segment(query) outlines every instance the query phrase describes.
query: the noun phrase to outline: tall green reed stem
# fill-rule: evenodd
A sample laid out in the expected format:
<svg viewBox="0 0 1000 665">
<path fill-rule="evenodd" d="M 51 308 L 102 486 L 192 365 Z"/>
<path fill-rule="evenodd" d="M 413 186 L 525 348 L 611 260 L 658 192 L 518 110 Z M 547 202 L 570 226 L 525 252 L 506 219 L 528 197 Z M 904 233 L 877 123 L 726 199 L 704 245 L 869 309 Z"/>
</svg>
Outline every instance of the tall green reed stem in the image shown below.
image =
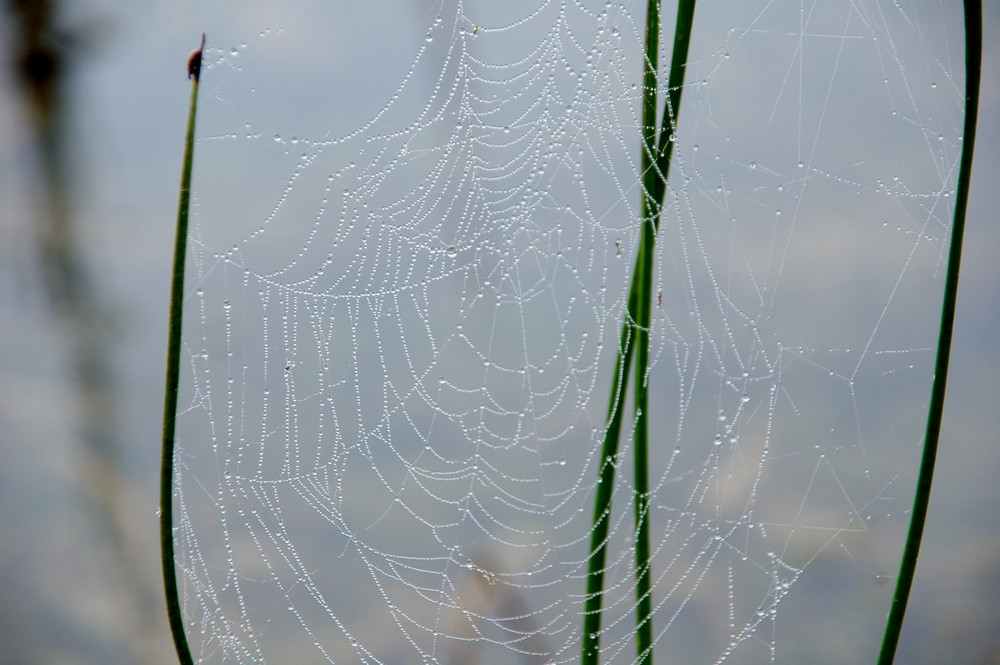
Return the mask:
<svg viewBox="0 0 1000 665">
<path fill-rule="evenodd" d="M 656 122 L 659 82 L 660 0 L 648 0 L 643 75 L 641 167 L 642 191 L 639 247 L 630 283 L 626 314 L 622 326 L 609 402 L 606 433 L 603 441 L 593 520 L 584 612 L 581 665 L 597 665 L 599 657 L 603 585 L 611 502 L 627 385 L 634 357 L 635 364 L 634 405 L 634 509 L 636 596 L 636 644 L 639 665 L 652 665 L 653 651 L 651 580 L 649 536 L 648 437 L 648 392 L 649 332 L 651 317 L 654 250 L 672 158 L 696 0 L 679 0 L 666 99 L 660 124 Z"/>
<path fill-rule="evenodd" d="M 180 665 L 193 665 L 193 660 L 186 637 L 176 576 L 173 527 L 173 488 L 175 431 L 178 393 L 182 324 L 183 296 L 191 180 L 193 165 L 194 134 L 203 49 L 206 37 L 202 35 L 201 47 L 192 53 L 188 62 L 188 77 L 193 79 L 187 125 L 180 188 L 170 302 L 167 359 L 161 456 L 160 497 L 160 531 L 161 561 L 168 618 L 175 647 Z"/>
<path fill-rule="evenodd" d="M 914 576 L 927 513 L 943 414 L 965 225 L 977 124 L 982 52 L 982 0 L 965 0 L 966 67 L 964 128 L 952 230 L 942 308 L 934 376 L 923 449 L 909 528 L 901 561 L 897 583 L 888 616 L 877 665 L 891 665 L 894 660 L 903 621 Z"/>
</svg>

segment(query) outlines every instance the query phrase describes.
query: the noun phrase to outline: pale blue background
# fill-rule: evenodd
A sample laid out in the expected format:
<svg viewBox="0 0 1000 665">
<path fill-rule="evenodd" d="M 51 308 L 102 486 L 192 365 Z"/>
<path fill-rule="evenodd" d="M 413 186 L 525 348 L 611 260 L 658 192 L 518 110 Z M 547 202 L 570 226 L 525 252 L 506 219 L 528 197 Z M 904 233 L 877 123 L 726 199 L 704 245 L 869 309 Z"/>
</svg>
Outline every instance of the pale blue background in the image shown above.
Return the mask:
<svg viewBox="0 0 1000 665">
<path fill-rule="evenodd" d="M 108 337 L 117 391 L 120 440 L 130 482 L 120 504 L 135 542 L 141 578 L 129 578 L 115 562 L 73 476 L 83 462 L 76 431 L 75 397 L 66 381 L 67 352 L 42 299 L 32 256 L 30 224 L 36 179 L 8 69 L 0 77 L 0 459 L 0 663 L 171 663 L 173 655 L 162 612 L 155 512 L 167 291 L 183 127 L 189 88 L 183 73 L 184 60 L 204 30 L 212 48 L 228 49 L 256 39 L 260 30 L 295 24 L 298 10 L 314 3 L 154 2 L 138 4 L 89 1 L 69 4 L 66 23 L 88 28 L 86 45 L 71 75 L 73 188 L 82 244 L 99 285 L 101 299 L 115 313 Z M 1000 392 L 1000 354 L 997 343 L 1000 228 L 995 224 L 1000 204 L 1000 47 L 989 37 L 1000 33 L 1000 3 L 987 2 L 983 94 L 948 403 L 930 516 L 909 617 L 903 632 L 900 663 L 1000 663 L 1000 500 L 997 396 Z M 292 90 L 308 88 L 316 71 L 342 67 L 342 81 L 356 74 L 357 97 L 337 112 L 345 125 L 368 116 L 399 78 L 395 70 L 368 86 L 369 68 L 338 60 L 362 34 L 366 3 L 344 3 L 340 25 L 313 25 L 295 53 L 274 68 Z M 397 31 L 400 50 L 417 44 L 434 9 L 399 2 Z M 204 93 L 225 87 L 226 68 L 241 61 L 211 50 L 205 62 L 225 60 L 208 73 Z M 286 133 L 311 131 L 328 120 L 298 107 Z M 816 626 L 829 639 L 841 633 L 837 626 Z M 10 25 L 2 23 L 0 40 L 8 40 Z M 259 101 L 280 108 L 284 98 Z"/>
</svg>

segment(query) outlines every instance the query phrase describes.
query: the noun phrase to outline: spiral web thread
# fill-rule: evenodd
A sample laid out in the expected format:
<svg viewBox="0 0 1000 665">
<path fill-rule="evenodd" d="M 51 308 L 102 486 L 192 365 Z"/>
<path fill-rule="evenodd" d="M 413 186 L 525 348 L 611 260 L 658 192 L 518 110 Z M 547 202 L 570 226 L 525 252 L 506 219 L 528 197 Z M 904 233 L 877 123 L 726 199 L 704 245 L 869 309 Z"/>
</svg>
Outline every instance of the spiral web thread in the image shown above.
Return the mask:
<svg viewBox="0 0 1000 665">
<path fill-rule="evenodd" d="M 364 32 L 338 52 L 354 68 L 379 70 L 361 51 L 372 39 L 401 59 L 393 90 L 353 129 L 329 120 L 345 89 L 331 79 L 311 81 L 317 103 L 271 96 L 253 66 L 308 31 L 344 22 L 337 7 L 314 2 L 283 29 L 267 28 L 237 48 L 206 53 L 209 134 L 200 139 L 177 456 L 177 542 L 187 621 L 197 657 L 209 663 L 571 663 L 578 658 L 593 502 L 612 367 L 638 235 L 642 5 L 551 1 L 532 6 L 450 3 L 400 18 L 402 41 Z M 949 3 L 852 2 L 700 5 L 656 258 L 651 351 L 651 526 L 655 653 L 661 662 L 840 662 L 874 653 L 905 524 L 932 365 L 935 315 L 961 136 L 960 20 Z M 634 663 L 631 443 L 626 437 L 617 464 L 605 581 L 601 662 Z M 300 121 L 309 130 L 293 135 L 275 128 Z"/>
</svg>

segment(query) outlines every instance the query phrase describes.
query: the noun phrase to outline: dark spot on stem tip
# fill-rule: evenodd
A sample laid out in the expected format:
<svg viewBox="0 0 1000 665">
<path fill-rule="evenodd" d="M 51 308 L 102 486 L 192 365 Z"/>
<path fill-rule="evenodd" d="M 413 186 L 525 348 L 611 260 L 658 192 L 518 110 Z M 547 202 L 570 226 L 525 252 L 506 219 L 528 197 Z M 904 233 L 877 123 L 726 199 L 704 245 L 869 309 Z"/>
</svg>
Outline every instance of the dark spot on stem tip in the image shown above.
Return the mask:
<svg viewBox="0 0 1000 665">
<path fill-rule="evenodd" d="M 190 53 L 187 63 L 188 79 L 193 78 L 197 83 L 200 79 L 200 76 L 202 60 L 202 55 L 205 44 L 205 33 L 202 34 L 201 44 L 199 48 Z"/>
</svg>

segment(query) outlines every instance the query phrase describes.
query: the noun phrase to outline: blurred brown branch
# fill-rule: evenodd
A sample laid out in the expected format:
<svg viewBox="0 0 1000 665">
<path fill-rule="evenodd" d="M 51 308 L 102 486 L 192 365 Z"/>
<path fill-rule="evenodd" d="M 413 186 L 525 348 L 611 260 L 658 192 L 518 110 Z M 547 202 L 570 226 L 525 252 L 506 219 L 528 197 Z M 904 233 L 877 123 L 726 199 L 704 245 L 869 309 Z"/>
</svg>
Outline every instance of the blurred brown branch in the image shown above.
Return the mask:
<svg viewBox="0 0 1000 665">
<path fill-rule="evenodd" d="M 105 639 L 128 652 L 122 656 L 126 662 L 163 662 L 155 656 L 163 650 L 151 647 L 151 641 L 162 639 L 162 621 L 157 584 L 145 571 L 145 562 L 156 562 L 155 547 L 136 537 L 138 489 L 124 470 L 117 432 L 116 398 L 109 350 L 112 346 L 111 315 L 97 294 L 74 222 L 68 124 L 67 82 L 78 53 L 80 31 L 61 28 L 58 21 L 64 4 L 56 0 L 8 0 L 7 7 L 12 23 L 9 58 L 17 82 L 28 125 L 28 139 L 36 159 L 35 213 L 31 225 L 35 239 L 35 261 L 51 313 L 69 361 L 76 402 L 75 416 L 79 433 L 81 469 L 76 479 L 86 499 L 91 523 L 101 536 L 94 541 L 106 543 L 98 556 L 107 556 L 108 580 L 121 614 Z"/>
</svg>

